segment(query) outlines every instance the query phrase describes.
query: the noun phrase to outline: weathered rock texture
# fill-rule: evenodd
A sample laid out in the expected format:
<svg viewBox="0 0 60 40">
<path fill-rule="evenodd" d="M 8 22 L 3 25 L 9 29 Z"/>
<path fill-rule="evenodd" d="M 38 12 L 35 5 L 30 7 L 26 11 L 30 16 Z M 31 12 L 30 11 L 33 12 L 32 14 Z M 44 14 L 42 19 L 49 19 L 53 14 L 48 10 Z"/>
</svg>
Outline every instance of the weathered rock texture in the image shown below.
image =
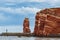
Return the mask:
<svg viewBox="0 0 60 40">
<path fill-rule="evenodd" d="M 29 23 L 29 19 L 27 18 L 25 18 L 23 24 L 23 32 L 26 33 L 30 33 Z"/>
<path fill-rule="evenodd" d="M 50 35 L 55 34 L 53 35 L 60 34 L 60 8 L 48 8 L 50 9 L 45 9 L 40 11 L 39 13 L 38 11 L 35 17 L 35 23 L 34 34 L 38 36 L 45 35 Z"/>
</svg>

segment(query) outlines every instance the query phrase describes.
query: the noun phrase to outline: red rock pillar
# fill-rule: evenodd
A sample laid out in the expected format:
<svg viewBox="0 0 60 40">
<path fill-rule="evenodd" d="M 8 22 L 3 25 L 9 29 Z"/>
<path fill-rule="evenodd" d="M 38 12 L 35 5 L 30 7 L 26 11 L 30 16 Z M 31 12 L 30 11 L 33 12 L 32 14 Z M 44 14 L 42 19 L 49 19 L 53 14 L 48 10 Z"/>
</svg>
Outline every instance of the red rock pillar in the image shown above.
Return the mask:
<svg viewBox="0 0 60 40">
<path fill-rule="evenodd" d="M 29 19 L 27 18 L 25 18 L 23 24 L 23 32 L 26 33 L 30 33 L 29 23 Z"/>
</svg>

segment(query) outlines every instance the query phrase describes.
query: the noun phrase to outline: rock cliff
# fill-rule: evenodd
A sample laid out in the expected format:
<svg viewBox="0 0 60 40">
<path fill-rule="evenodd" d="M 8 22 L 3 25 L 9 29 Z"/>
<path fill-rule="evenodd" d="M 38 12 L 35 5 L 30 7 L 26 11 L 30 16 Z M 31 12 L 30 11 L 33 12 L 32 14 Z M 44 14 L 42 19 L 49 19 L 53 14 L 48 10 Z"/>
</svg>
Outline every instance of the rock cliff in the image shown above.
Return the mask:
<svg viewBox="0 0 60 40">
<path fill-rule="evenodd" d="M 59 34 L 60 34 L 60 8 L 47 8 L 49 9 L 44 9 L 38 12 L 37 13 L 35 17 L 35 23 L 34 34 L 37 36 L 45 35 L 46 36 L 54 34 L 54 35 Z"/>
</svg>

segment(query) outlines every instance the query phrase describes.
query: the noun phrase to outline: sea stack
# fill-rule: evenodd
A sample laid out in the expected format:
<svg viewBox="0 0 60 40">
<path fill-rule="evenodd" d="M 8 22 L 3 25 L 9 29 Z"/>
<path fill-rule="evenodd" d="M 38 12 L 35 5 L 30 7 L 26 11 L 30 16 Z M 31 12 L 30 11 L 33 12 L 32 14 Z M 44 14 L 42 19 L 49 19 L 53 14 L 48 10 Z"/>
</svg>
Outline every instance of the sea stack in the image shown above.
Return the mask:
<svg viewBox="0 0 60 40">
<path fill-rule="evenodd" d="M 23 33 L 27 33 L 25 34 L 32 32 L 30 30 L 29 23 L 29 19 L 27 18 L 25 18 L 23 24 Z"/>
<path fill-rule="evenodd" d="M 44 36 L 53 35 L 60 35 L 60 8 L 46 8 L 48 9 L 44 9 L 38 12 L 37 13 L 35 17 L 35 23 L 34 34 L 37 36 L 46 35 Z"/>
</svg>

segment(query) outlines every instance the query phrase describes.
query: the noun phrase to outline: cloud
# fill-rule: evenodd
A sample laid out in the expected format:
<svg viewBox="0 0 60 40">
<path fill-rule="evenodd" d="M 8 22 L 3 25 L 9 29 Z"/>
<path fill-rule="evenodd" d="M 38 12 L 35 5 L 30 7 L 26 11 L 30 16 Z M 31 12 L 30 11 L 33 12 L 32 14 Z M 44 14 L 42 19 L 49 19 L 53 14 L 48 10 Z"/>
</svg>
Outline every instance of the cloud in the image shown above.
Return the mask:
<svg viewBox="0 0 60 40">
<path fill-rule="evenodd" d="M 28 7 L 17 8 L 5 7 L 0 7 L 0 25 L 18 25 L 22 24 L 22 19 L 23 21 L 24 17 L 28 17 L 30 18 L 32 15 L 32 18 L 34 14 L 35 16 L 36 12 L 37 12 L 41 10 L 42 9 Z M 25 15 L 24 16 L 23 18 L 21 15 Z M 17 14 L 17 15 L 16 16 L 16 14 Z M 22 17 L 22 18 L 21 19 L 21 17 Z M 19 24 L 19 22 L 20 22 L 20 23 Z"/>
<path fill-rule="evenodd" d="M 16 8 L 4 7 L 0 7 L 0 13 L 1 11 L 0 16 L 0 25 L 22 25 L 22 21 L 23 23 L 22 19 L 23 21 L 25 17 L 28 17 L 30 20 L 32 24 L 31 25 L 33 24 L 34 20 L 34 18 L 31 18 L 35 16 L 36 12 L 40 11 L 42 9 L 28 7 Z M 23 17 L 21 16 L 24 15 Z M 17 14 L 17 15 L 16 16 L 16 14 Z"/>
<path fill-rule="evenodd" d="M 5 32 L 6 32 L 6 28 L 10 34 L 10 32 L 15 33 L 17 32 L 18 33 L 19 32 L 23 32 L 23 26 L 19 25 L 12 25 L 14 26 L 10 25 L 11 26 L 0 26 L 0 33 Z M 30 26 L 31 33 L 32 32 L 34 31 L 34 26 Z"/>
<path fill-rule="evenodd" d="M 7 14 L 5 13 L 0 13 L 0 23 L 6 22 L 7 24 L 8 21 L 12 21 L 13 18 L 11 16 L 7 16 Z M 6 15 L 5 16 L 5 14 L 6 14 Z"/>
<path fill-rule="evenodd" d="M 16 3 L 27 2 L 45 2 L 45 0 L 0 0 L 0 2 L 8 2 L 13 3 L 11 2 Z"/>
<path fill-rule="evenodd" d="M 31 14 L 31 13 L 35 14 L 36 12 L 42 10 L 37 8 L 36 8 L 24 7 L 20 8 L 16 8 L 4 7 L 0 7 L 0 11 L 13 14 Z"/>
<path fill-rule="evenodd" d="M 0 2 L 11 3 L 17 3 L 28 2 L 45 2 L 52 3 L 56 3 L 60 1 L 60 0 L 0 0 Z"/>
<path fill-rule="evenodd" d="M 12 25 L 14 26 L 11 25 L 9 26 L 0 26 L 0 33 L 5 32 L 6 32 L 6 28 L 8 31 L 9 32 L 13 32 L 11 33 L 18 32 L 23 32 L 23 27 L 20 25 L 14 25 L 16 26 Z"/>
<path fill-rule="evenodd" d="M 10 18 L 8 17 L 6 17 L 3 13 L 0 13 L 0 21 L 6 21 Z"/>
<path fill-rule="evenodd" d="M 17 5 L 14 3 L 4 3 L 4 5 L 10 5 L 8 6 Z"/>
<path fill-rule="evenodd" d="M 23 2 L 45 2 L 45 0 L 24 0 L 20 1 L 18 0 L 16 1 Z"/>
<path fill-rule="evenodd" d="M 5 5 L 11 5 L 9 6 L 16 5 L 22 3 L 26 3 L 33 2 L 42 3 L 46 3 L 52 5 L 50 6 L 55 6 L 59 4 L 60 4 L 60 0 L 0 0 L 0 3 L 3 3 Z"/>
<path fill-rule="evenodd" d="M 46 2 L 54 6 L 55 4 L 56 6 L 59 2 L 60 5 L 60 0 L 47 0 Z"/>
</svg>

